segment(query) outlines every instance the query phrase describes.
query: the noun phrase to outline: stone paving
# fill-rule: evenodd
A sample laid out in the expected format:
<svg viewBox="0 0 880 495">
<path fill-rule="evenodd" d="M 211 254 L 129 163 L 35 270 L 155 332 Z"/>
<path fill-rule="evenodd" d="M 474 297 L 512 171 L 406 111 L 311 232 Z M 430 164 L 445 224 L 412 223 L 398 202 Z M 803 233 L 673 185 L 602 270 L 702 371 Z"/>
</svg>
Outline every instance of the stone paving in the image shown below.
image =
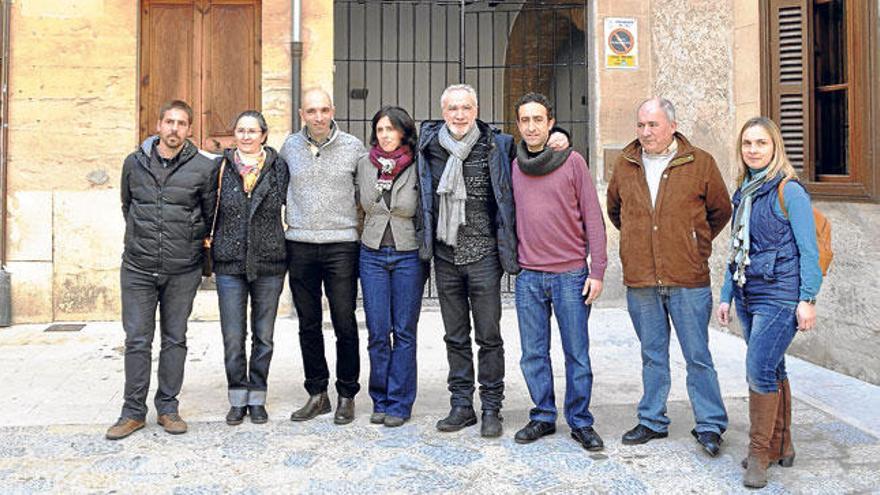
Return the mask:
<svg viewBox="0 0 880 495">
<path fill-rule="evenodd" d="M 712 459 L 702 453 L 689 433 L 693 423 L 684 385 L 684 364 L 674 340 L 672 354 L 673 382 L 669 405 L 670 437 L 640 446 L 621 446 L 620 435 L 635 424 L 635 405 L 641 392 L 638 345 L 624 310 L 595 309 L 591 321 L 591 353 L 595 376 L 592 412 L 607 446 L 603 452 L 588 453 L 572 440 L 561 416 L 556 434 L 529 445 L 517 445 L 511 435 L 526 422 L 530 402 L 518 367 L 519 343 L 513 309 L 506 310 L 503 322 L 507 365 L 504 437 L 497 439 L 481 439 L 478 425 L 450 435 L 435 431 L 433 423 L 447 411 L 446 368 L 439 314 L 431 309 L 423 313 L 419 339 L 419 395 L 412 420 L 400 429 L 368 424 L 369 399 L 364 390 L 358 397 L 356 422 L 336 427 L 330 414 L 302 424 L 288 421 L 289 412 L 305 400 L 294 320 L 279 318 L 268 405 L 271 421 L 265 425 L 226 426 L 222 419 L 226 409 L 219 328 L 215 322 L 195 323 L 191 326 L 186 384 L 181 395 L 181 413 L 190 423 L 190 432 L 181 436 L 166 435 L 150 413 L 147 428 L 120 442 L 106 441 L 102 433 L 119 412 L 121 383 L 121 330 L 117 322 L 93 323 L 78 333 L 47 334 L 38 326 L 18 326 L 0 333 L 0 391 L 11 405 L 0 412 L 0 493 L 170 493 L 174 494 L 267 493 L 742 493 L 740 460 L 746 450 L 748 421 L 742 367 L 743 345 L 736 337 L 712 331 L 712 348 L 731 422 L 720 457 Z M 877 434 L 880 388 L 795 360 L 791 360 L 794 400 L 793 431 L 797 456 L 794 468 L 773 467 L 766 493 L 880 493 L 880 441 Z M 553 350 L 558 401 L 564 395 L 564 371 L 557 337 Z M 834 404 L 836 396 L 859 397 L 858 404 Z M 366 384 L 367 360 L 363 335 L 362 384 Z M 333 362 L 333 345 L 329 345 L 328 358 Z"/>
</svg>

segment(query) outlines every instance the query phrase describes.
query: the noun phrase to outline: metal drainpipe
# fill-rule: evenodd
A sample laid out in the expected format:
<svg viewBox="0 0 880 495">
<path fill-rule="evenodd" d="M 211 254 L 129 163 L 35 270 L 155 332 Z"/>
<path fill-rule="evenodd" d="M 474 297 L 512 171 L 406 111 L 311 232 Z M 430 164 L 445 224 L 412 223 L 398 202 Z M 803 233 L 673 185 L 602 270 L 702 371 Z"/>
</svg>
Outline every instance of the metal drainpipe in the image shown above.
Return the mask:
<svg viewBox="0 0 880 495">
<path fill-rule="evenodd" d="M 301 81 L 303 45 L 301 39 L 300 27 L 301 21 L 301 0 L 291 0 L 291 45 L 290 49 L 291 65 L 291 132 L 294 133 L 300 130 L 300 120 L 298 111 L 301 106 Z"/>
<path fill-rule="evenodd" d="M 460 0 L 460 28 L 459 51 L 459 83 L 461 84 L 465 83 L 465 41 L 466 35 L 465 30 L 466 0 Z"/>
<path fill-rule="evenodd" d="M 11 0 L 3 0 L 2 5 L 2 42 L 2 71 L 0 71 L 0 121 L 2 125 L 0 132 L 0 327 L 11 326 L 11 275 L 6 271 L 7 195 L 8 139 L 8 108 L 9 98 L 8 91 L 10 55 L 10 22 Z"/>
</svg>

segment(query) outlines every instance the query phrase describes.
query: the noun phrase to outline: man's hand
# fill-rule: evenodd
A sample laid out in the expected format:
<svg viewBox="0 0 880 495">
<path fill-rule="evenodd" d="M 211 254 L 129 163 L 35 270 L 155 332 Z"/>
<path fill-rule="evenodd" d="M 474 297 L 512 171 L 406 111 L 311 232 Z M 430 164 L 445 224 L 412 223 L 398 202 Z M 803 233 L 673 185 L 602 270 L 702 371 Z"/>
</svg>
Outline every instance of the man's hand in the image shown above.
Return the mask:
<svg viewBox="0 0 880 495">
<path fill-rule="evenodd" d="M 720 303 L 716 313 L 717 320 L 720 325 L 724 327 L 728 326 L 730 322 L 730 304 L 723 302 Z"/>
<path fill-rule="evenodd" d="M 804 301 L 799 301 L 796 312 L 797 316 L 798 330 L 803 331 L 808 331 L 815 328 L 816 316 L 816 310 L 814 305 Z"/>
<path fill-rule="evenodd" d="M 567 149 L 570 145 L 568 138 L 564 133 L 558 132 L 553 132 L 550 136 L 547 142 L 548 147 L 555 151 L 561 151 Z"/>
<path fill-rule="evenodd" d="M 590 278 L 587 278 L 582 291 L 582 295 L 586 297 L 584 303 L 586 305 L 591 305 L 600 295 L 603 289 L 603 281 Z"/>
</svg>

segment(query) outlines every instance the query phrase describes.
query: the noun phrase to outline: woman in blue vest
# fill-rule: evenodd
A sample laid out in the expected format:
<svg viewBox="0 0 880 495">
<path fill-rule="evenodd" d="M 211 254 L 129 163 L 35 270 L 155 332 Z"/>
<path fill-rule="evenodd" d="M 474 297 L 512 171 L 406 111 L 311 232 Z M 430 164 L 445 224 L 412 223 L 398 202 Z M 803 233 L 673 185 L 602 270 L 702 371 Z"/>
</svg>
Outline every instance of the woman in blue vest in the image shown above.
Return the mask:
<svg viewBox="0 0 880 495">
<path fill-rule="evenodd" d="M 273 148 L 265 145 L 268 134 L 268 125 L 260 112 L 249 110 L 237 116 L 234 127 L 235 146 L 224 151 L 221 161 L 221 179 L 212 252 L 219 304 L 221 330 L 223 339 L 230 408 L 225 419 L 228 425 L 242 424 L 246 415 L 250 415 L 251 422 L 259 424 L 268 422 L 266 407 L 267 381 L 273 350 L 274 325 L 287 267 L 285 239 L 281 212 L 285 203 L 289 179 L 288 166 Z M 249 359 L 245 349 L 250 319 L 251 349 Z"/>
<path fill-rule="evenodd" d="M 785 369 L 784 354 L 798 330 L 805 331 L 814 328 L 816 317 L 816 299 L 822 280 L 814 219 L 809 195 L 797 179 L 796 173 L 787 157 L 779 128 L 771 119 L 756 116 L 745 123 L 738 138 L 737 189 L 733 197 L 734 213 L 731 238 L 731 251 L 717 315 L 720 324 L 726 326 L 730 320 L 730 304 L 733 299 L 747 345 L 746 366 L 749 396 L 750 440 L 748 457 L 742 461 L 746 471 L 743 482 L 746 487 L 759 488 L 766 485 L 768 464 L 776 463 L 786 467 L 792 466 L 795 454 L 791 439 L 791 393 Z M 780 203 L 780 184 L 784 181 L 782 199 Z"/>
<path fill-rule="evenodd" d="M 387 106 L 380 109 L 373 118 L 369 152 L 357 161 L 357 174 L 359 205 L 365 214 L 359 259 L 364 311 L 369 334 L 368 345 L 370 360 L 369 393 L 373 402 L 373 412 L 370 418 L 371 423 L 392 427 L 400 426 L 409 419 L 416 394 L 416 333 L 425 278 L 425 270 L 419 258 L 417 230 L 419 197 L 417 188 L 418 176 L 413 160 L 417 141 L 415 124 L 407 112 L 399 107 Z"/>
</svg>

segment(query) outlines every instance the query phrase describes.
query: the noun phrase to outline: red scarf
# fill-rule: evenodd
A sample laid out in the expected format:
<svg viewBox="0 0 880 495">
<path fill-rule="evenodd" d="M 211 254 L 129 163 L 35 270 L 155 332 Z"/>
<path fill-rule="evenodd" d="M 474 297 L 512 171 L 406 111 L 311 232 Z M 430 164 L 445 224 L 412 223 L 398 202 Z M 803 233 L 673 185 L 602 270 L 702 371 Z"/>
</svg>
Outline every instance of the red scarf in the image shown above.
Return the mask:
<svg viewBox="0 0 880 495">
<path fill-rule="evenodd" d="M 380 174 L 377 183 L 377 189 L 382 190 L 390 190 L 395 179 L 403 170 L 413 162 L 413 154 L 411 148 L 407 145 L 401 146 L 390 152 L 386 152 L 377 144 L 372 147 L 369 153 L 370 160 L 374 166 L 378 169 Z"/>
</svg>

